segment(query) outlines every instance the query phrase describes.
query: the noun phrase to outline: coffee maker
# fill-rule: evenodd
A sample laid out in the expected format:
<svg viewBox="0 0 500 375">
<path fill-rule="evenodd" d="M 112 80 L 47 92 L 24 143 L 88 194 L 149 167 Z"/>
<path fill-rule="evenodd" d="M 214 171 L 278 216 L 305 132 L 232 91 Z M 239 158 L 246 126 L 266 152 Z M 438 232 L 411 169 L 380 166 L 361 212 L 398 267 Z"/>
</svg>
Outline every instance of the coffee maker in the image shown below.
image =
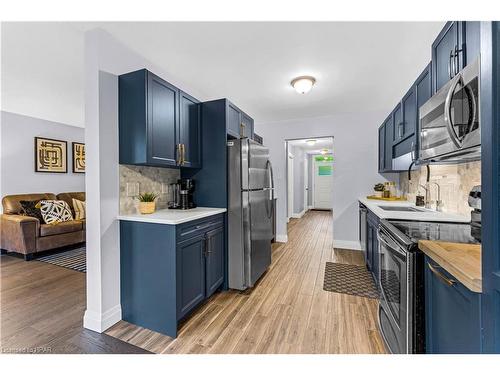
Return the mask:
<svg viewBox="0 0 500 375">
<path fill-rule="evenodd" d="M 186 178 L 182 178 L 175 183 L 170 184 L 171 188 L 172 198 L 171 202 L 169 204 L 169 209 L 181 209 L 183 210 L 195 208 L 196 206 L 194 202 L 193 195 L 195 188 L 195 183 L 193 179 Z"/>
</svg>

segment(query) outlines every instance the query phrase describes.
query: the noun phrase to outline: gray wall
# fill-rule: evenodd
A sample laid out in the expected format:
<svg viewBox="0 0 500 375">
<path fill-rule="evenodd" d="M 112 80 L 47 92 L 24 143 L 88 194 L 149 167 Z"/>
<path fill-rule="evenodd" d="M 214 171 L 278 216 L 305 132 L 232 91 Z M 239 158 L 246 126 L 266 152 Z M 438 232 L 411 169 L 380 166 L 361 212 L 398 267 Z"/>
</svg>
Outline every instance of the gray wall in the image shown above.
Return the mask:
<svg viewBox="0 0 500 375">
<path fill-rule="evenodd" d="M 1 116 L 1 192 L 2 196 L 13 194 L 44 192 L 50 192 L 57 193 L 71 191 L 85 191 L 85 175 L 72 173 L 72 162 L 71 141 L 84 142 L 84 129 L 82 128 L 49 121 L 8 112 L 2 111 Z M 68 142 L 68 173 L 36 173 L 34 162 L 34 136 L 64 140 Z"/>
</svg>

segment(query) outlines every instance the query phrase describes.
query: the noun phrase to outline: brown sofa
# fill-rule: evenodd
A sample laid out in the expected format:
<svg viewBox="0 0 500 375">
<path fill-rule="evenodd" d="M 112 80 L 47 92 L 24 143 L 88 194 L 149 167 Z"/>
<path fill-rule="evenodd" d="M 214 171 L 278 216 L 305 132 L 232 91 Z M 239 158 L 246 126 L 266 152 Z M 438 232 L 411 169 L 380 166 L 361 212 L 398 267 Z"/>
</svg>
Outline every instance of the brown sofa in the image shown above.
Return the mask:
<svg viewBox="0 0 500 375">
<path fill-rule="evenodd" d="M 85 200 L 85 192 L 69 192 L 56 195 L 51 193 L 27 194 L 5 196 L 2 200 L 3 210 L 0 222 L 0 246 L 3 252 L 15 252 L 23 255 L 26 260 L 32 259 L 33 255 L 36 253 L 85 242 L 86 234 L 86 229 L 85 220 L 76 220 L 60 223 L 56 225 L 42 224 L 35 218 L 21 215 L 21 206 L 19 202 L 22 200 L 39 200 L 46 199 L 53 200 L 57 199 L 66 201 L 73 211 L 72 197 L 79 200 Z"/>
</svg>

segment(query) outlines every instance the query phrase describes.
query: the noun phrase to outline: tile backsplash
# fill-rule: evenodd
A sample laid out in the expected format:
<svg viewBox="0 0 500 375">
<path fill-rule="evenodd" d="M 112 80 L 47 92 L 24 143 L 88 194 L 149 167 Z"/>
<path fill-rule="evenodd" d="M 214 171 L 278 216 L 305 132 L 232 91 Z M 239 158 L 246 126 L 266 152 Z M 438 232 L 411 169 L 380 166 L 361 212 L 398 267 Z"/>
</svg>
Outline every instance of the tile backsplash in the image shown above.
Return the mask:
<svg viewBox="0 0 500 375">
<path fill-rule="evenodd" d="M 446 212 L 454 213 L 466 216 L 470 216 L 470 209 L 467 201 L 469 192 L 473 186 L 481 184 L 481 161 L 449 165 L 430 165 L 430 181 L 438 183 L 441 187 L 441 199 L 443 202 L 443 210 Z M 425 196 L 425 191 L 419 184 L 425 185 L 426 181 L 426 167 L 424 166 L 419 169 L 411 172 L 411 185 L 408 191 L 408 178 L 406 172 L 400 174 L 400 188 L 405 193 L 409 191 L 408 200 L 415 203 L 415 197 L 418 191 Z M 431 199 L 433 203 L 432 207 L 435 208 L 435 202 L 437 198 L 437 188 L 435 184 L 431 184 Z"/>
<path fill-rule="evenodd" d="M 120 183 L 120 214 L 131 214 L 138 213 L 138 201 L 135 197 L 140 193 L 151 192 L 157 193 L 159 196 L 156 202 L 157 209 L 167 208 L 169 199 L 169 184 L 177 182 L 180 177 L 180 171 L 176 169 L 126 165 L 119 165 Z"/>
</svg>

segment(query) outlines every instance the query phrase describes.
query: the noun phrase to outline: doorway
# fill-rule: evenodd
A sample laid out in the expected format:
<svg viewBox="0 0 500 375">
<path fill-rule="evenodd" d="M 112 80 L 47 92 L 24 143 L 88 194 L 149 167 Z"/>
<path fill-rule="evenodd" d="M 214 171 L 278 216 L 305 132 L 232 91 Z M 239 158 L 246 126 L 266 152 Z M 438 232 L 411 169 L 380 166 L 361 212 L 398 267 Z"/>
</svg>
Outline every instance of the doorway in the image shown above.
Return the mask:
<svg viewBox="0 0 500 375">
<path fill-rule="evenodd" d="M 334 169 L 333 152 L 333 137 L 322 137 L 291 139 L 285 141 L 287 162 L 286 161 L 287 172 L 286 189 L 287 197 L 286 201 L 287 207 L 287 222 L 292 218 L 301 218 L 309 209 L 328 210 L 333 210 L 333 174 Z"/>
</svg>

